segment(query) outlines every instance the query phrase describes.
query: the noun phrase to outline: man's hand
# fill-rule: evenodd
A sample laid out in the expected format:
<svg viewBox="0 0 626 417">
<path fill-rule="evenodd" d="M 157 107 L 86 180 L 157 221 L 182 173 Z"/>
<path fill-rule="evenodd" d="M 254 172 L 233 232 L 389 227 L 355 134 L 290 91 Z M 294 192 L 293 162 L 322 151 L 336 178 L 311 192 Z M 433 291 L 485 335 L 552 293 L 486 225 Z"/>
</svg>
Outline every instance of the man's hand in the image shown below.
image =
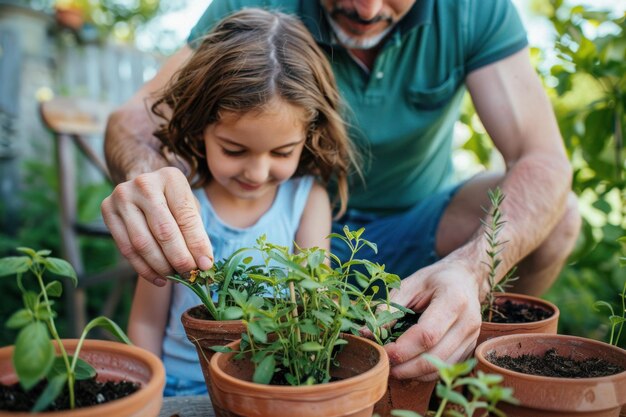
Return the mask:
<svg viewBox="0 0 626 417">
<path fill-rule="evenodd" d="M 210 241 L 206 233 L 198 210 L 197 203 L 186 178 L 180 170 L 169 167 L 160 169 L 152 173 L 142 174 L 131 180 L 118 185 L 110 196 L 104 200 L 101 206 L 103 217 L 121 253 L 131 264 L 139 275 L 159 286 L 165 285 L 164 277 L 175 272 L 183 272 L 195 269 L 209 269 L 213 263 L 213 253 Z"/>
<path fill-rule="evenodd" d="M 392 290 L 392 300 L 417 312 L 423 311 L 418 323 L 409 329 L 393 343 L 385 346 L 392 365 L 391 375 L 399 379 L 416 377 L 422 380 L 434 380 L 438 377 L 436 368 L 420 355 L 426 352 L 449 363 L 459 362 L 466 359 L 474 350 L 481 324 L 481 311 L 479 299 L 479 287 L 471 271 L 461 264 L 443 260 L 420 270 L 403 280 L 400 289 Z"/>
</svg>

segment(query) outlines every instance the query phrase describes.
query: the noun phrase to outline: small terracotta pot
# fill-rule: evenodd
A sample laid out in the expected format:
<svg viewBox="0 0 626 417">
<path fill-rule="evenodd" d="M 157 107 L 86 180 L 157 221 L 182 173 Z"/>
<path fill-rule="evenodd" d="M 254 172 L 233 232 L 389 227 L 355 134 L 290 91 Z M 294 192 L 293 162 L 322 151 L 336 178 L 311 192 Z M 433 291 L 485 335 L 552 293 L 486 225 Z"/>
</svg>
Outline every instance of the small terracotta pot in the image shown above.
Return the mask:
<svg viewBox="0 0 626 417">
<path fill-rule="evenodd" d="M 400 380 L 390 375 L 388 381 L 386 394 L 374 405 L 374 413 L 378 414 L 382 417 L 390 417 L 392 410 L 397 409 L 413 411 L 424 415 L 428 409 L 431 395 L 438 381 L 423 382 L 416 379 L 408 379 Z"/>
<path fill-rule="evenodd" d="M 94 367 L 97 373 L 97 381 L 119 381 L 123 380 L 140 384 L 142 388 L 129 396 L 99 405 L 62 411 L 37 413 L 36 416 L 68 417 L 158 417 L 161 408 L 163 399 L 163 390 L 165 383 L 165 371 L 162 363 L 155 355 L 148 351 L 139 347 L 116 342 L 100 340 L 86 340 L 80 352 L 80 358 L 86 361 Z M 12 363 L 13 346 L 0 348 L 0 383 L 9 384 L 17 382 L 17 378 Z M 14 412 L 0 411 L 0 417 L 32 417 L 33 413 L 25 412 Z M 63 343 L 69 354 L 73 353 L 78 342 L 76 339 L 65 339 Z"/>
<path fill-rule="evenodd" d="M 517 304 L 527 304 L 531 306 L 540 308 L 553 313 L 550 317 L 536 322 L 524 323 L 502 323 L 482 322 L 479 337 L 478 335 L 477 346 L 485 341 L 494 337 L 512 334 L 531 333 L 556 334 L 560 312 L 557 306 L 550 302 L 536 297 L 526 295 L 511 293 L 496 293 L 496 304 L 501 304 L 508 300 Z"/>
<path fill-rule="evenodd" d="M 320 417 L 371 417 L 374 405 L 385 393 L 389 371 L 389 362 L 385 350 L 377 344 L 367 339 L 352 335 L 342 335 L 348 342 L 337 357 L 339 365 L 332 373 L 337 381 L 310 386 L 282 386 L 258 384 L 251 382 L 255 366 L 248 360 L 233 360 L 234 353 L 216 353 L 211 360 L 210 369 L 214 393 L 213 405 L 217 415 L 232 417 L 240 416 L 253 417 Z M 239 342 L 228 344 L 235 350 L 239 349 Z"/>
<path fill-rule="evenodd" d="M 55 8 L 55 18 L 58 24 L 61 26 L 76 30 L 80 29 L 84 23 L 83 11 L 81 9 L 73 8 Z"/>
<path fill-rule="evenodd" d="M 241 338 L 241 334 L 246 331 L 246 325 L 240 320 L 230 320 L 222 321 L 198 319 L 189 314 L 194 310 L 199 309 L 205 309 L 204 305 L 199 305 L 186 310 L 181 317 L 181 321 L 186 333 L 187 337 L 194 345 L 196 349 L 209 395 L 213 400 L 213 395 L 209 370 L 209 363 L 212 357 L 216 353 L 210 348 L 213 346 L 223 346 L 238 340 Z M 220 417 L 219 412 L 216 416 Z"/>
<path fill-rule="evenodd" d="M 505 369 L 490 363 L 486 358 L 489 353 L 498 356 L 509 355 L 515 357 L 525 354 L 543 355 L 548 349 L 555 348 L 559 355 L 572 357 L 577 360 L 589 358 L 599 358 L 626 368 L 626 351 L 605 343 L 580 337 L 564 335 L 522 334 L 497 337 L 484 342 L 475 350 L 475 356 L 478 362 L 476 369 L 488 373 L 503 375 L 502 386 L 514 388 L 514 395 L 521 403 L 515 406 L 504 404 L 498 406 L 509 417 L 535 417 L 539 416 L 570 417 L 619 417 L 621 407 L 626 404 L 626 371 L 610 376 L 590 378 L 559 378 L 525 374 Z"/>
</svg>

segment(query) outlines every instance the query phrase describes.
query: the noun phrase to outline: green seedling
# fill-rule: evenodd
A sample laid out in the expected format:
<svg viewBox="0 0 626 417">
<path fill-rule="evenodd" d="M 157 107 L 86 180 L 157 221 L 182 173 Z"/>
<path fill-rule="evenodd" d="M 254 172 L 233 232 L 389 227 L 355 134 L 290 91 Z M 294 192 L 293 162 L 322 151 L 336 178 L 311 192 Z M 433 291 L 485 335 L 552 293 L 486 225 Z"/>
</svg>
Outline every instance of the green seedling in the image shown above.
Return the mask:
<svg viewBox="0 0 626 417">
<path fill-rule="evenodd" d="M 77 276 L 72 266 L 64 260 L 48 256 L 51 252 L 47 250 L 38 251 L 23 247 L 16 249 L 24 255 L 0 258 L 0 276 L 15 275 L 18 288 L 22 292 L 23 307 L 10 316 L 5 325 L 13 329 L 20 329 L 16 339 L 12 359 L 20 384 L 24 390 L 28 391 L 43 380 L 47 380 L 47 385 L 33 407 L 32 412 L 42 411 L 55 400 L 66 385 L 69 395 L 70 408 L 75 409 L 75 381 L 93 378 L 96 374 L 95 369 L 85 361 L 79 358 L 80 351 L 89 331 L 96 327 L 102 327 L 109 331 L 121 341 L 130 344 L 130 341 L 120 327 L 108 318 L 103 316 L 91 320 L 83 330 L 73 355 L 68 354 L 61 340 L 55 323 L 54 298 L 59 298 L 62 294 L 62 283 L 57 280 L 43 281 L 46 272 L 70 278 L 73 285 L 77 286 Z"/>
</svg>

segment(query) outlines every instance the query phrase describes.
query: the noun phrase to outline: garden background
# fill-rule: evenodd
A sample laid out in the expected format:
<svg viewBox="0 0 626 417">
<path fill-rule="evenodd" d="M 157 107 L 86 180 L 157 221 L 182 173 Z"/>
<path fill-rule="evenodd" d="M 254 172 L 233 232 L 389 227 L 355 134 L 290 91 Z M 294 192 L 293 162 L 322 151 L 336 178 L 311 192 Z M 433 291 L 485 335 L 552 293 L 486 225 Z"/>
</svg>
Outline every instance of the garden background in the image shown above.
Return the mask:
<svg viewBox="0 0 626 417">
<path fill-rule="evenodd" d="M 51 137 L 38 120 L 37 101 L 56 95 L 88 96 L 119 104 L 142 82 L 152 76 L 164 58 L 179 46 L 208 0 L 169 1 L 165 0 L 0 0 L 0 35 L 27 29 L 31 38 L 38 30 L 46 45 L 34 43 L 31 51 L 27 43 L 18 47 L 9 39 L 4 47 L 0 44 L 0 256 L 13 254 L 16 246 L 51 249 L 54 256 L 61 256 L 57 189 Z M 529 30 L 532 59 L 553 104 L 568 153 L 574 169 L 573 188 L 578 198 L 584 223 L 575 249 L 554 287 L 544 296 L 561 308 L 560 332 L 608 341 L 610 330 L 609 310 L 595 310 L 592 304 L 600 299 L 609 302 L 618 314 L 625 308 L 620 293 L 626 282 L 626 268 L 620 268 L 620 260 L 626 250 L 617 240 L 626 234 L 626 131 L 626 4 L 615 1 L 515 0 Z M 455 162 L 461 178 L 483 169 L 502 167 L 467 96 L 455 134 Z M 90 175 L 84 175 L 80 196 L 80 216 L 85 219 L 98 217 L 100 201 L 111 191 L 110 186 Z M 85 238 L 81 243 L 86 268 L 95 272 L 116 257 L 116 250 L 111 242 Z M 112 69 L 127 82 L 116 92 L 88 80 L 92 71 L 102 71 L 99 59 L 117 64 Z M 9 278 L 0 281 L 0 324 L 21 304 L 15 283 Z M 55 20 L 55 7 L 79 9 L 85 19 L 78 29 L 65 28 Z M 111 284 L 105 283 L 89 289 L 89 312 L 97 311 Z M 114 319 L 125 327 L 132 293 L 128 290 Z M 19 68 L 20 80 L 2 78 L 2 71 L 16 62 L 16 57 L 29 69 Z M 33 27 L 24 28 L 3 12 L 19 10 L 27 14 Z M 0 346 L 11 344 L 15 335 L 8 328 L 0 330 Z M 19 98 L 19 104 L 10 100 L 10 93 Z M 626 349 L 626 335 L 618 343 Z"/>
</svg>

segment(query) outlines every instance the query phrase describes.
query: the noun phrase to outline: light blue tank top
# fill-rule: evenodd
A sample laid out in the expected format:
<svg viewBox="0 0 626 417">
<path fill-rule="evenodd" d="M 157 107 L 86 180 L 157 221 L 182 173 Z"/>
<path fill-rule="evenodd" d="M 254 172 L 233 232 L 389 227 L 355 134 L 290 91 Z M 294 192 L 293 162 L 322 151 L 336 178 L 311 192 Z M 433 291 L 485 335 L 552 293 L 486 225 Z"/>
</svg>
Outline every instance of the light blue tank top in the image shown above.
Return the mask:
<svg viewBox="0 0 626 417">
<path fill-rule="evenodd" d="M 203 189 L 193 190 L 199 201 L 202 221 L 212 243 L 215 260 L 225 259 L 240 248 L 254 246 L 258 237 L 265 233 L 268 242 L 288 247 L 293 251 L 293 243 L 307 199 L 313 183 L 313 177 L 307 176 L 291 179 L 280 185 L 273 203 L 269 210 L 253 225 L 247 228 L 238 228 L 227 225 L 216 214 Z M 186 337 L 180 318 L 183 312 L 201 303 L 196 295 L 190 290 L 182 285 L 174 284 L 170 303 L 169 316 L 163 343 L 163 360 L 167 374 L 183 380 L 191 380 L 203 384 L 204 380 L 195 348 Z"/>
</svg>

